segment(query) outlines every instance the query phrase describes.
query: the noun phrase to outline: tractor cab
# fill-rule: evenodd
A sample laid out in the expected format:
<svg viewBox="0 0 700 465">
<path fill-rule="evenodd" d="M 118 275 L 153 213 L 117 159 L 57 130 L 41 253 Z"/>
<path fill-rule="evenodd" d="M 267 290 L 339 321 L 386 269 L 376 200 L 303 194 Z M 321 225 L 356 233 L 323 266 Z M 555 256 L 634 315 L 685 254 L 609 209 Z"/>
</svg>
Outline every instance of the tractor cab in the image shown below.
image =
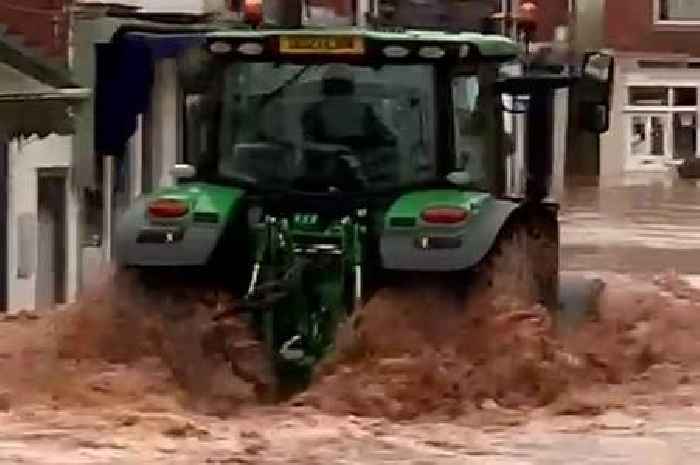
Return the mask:
<svg viewBox="0 0 700 465">
<path fill-rule="evenodd" d="M 236 30 L 208 35 L 205 47 L 191 49 L 180 70 L 188 107 L 186 118 L 187 161 L 197 174 L 193 179 L 245 185 L 261 192 L 268 191 L 362 196 L 403 191 L 422 186 L 455 187 L 501 196 L 506 193 L 506 159 L 508 147 L 514 143 L 504 131 L 504 115 L 513 110 L 528 113 L 526 163 L 530 187 L 523 193 L 542 199 L 548 196 L 552 162 L 553 99 L 555 90 L 576 84 L 586 88 L 581 114 L 584 129 L 597 133 L 607 130 L 610 59 L 603 54 L 587 55 L 584 77 L 548 75 L 503 76 L 502 65 L 516 59 L 519 49 L 508 39 L 493 35 L 417 31 L 383 32 L 368 30 L 309 30 L 242 32 Z M 520 109 L 509 109 L 503 102 L 507 95 Z"/>
<path fill-rule="evenodd" d="M 464 189 L 501 193 L 502 159 L 498 154 L 503 120 L 496 87 L 499 63 L 514 58 L 518 49 L 505 38 L 465 34 L 351 31 L 325 31 L 261 32 L 257 34 L 221 33 L 208 39 L 207 49 L 198 51 L 201 71 L 185 80 L 186 93 L 198 109 L 189 115 L 188 134 L 207 134 L 190 145 L 189 159 L 197 171 L 197 178 L 244 184 L 261 190 L 294 191 L 300 193 L 339 193 L 358 195 L 402 191 L 419 186 L 450 186 L 455 178 Z"/>
</svg>

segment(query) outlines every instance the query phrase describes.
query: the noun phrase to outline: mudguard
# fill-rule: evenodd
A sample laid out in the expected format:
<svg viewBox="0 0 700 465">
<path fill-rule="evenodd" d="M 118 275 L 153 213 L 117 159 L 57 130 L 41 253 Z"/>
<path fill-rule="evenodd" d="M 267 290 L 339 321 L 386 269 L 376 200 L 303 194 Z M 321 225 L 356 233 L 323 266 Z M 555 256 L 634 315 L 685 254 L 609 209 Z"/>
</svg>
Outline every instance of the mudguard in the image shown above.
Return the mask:
<svg viewBox="0 0 700 465">
<path fill-rule="evenodd" d="M 435 195 L 423 195 L 417 199 L 413 199 L 410 207 L 415 224 L 407 227 L 408 222 L 399 222 L 393 212 L 401 209 L 394 208 L 389 211 L 380 242 L 380 250 L 383 267 L 390 270 L 445 272 L 464 270 L 475 266 L 485 257 L 494 244 L 499 232 L 509 218 L 521 205 L 515 201 L 496 199 L 487 194 L 469 193 L 453 191 L 435 198 Z M 420 211 L 429 206 L 460 206 L 470 211 L 470 217 L 464 224 L 444 226 L 428 225 L 420 220 Z M 398 199 L 397 204 L 401 203 L 403 199 Z M 404 209 L 404 214 L 410 213 Z"/>
<path fill-rule="evenodd" d="M 230 219 L 241 208 L 244 191 L 233 188 L 203 184 L 191 184 L 167 188 L 140 198 L 123 214 L 116 225 L 115 256 L 117 262 L 120 266 L 133 267 L 158 267 L 199 266 L 207 264 L 221 237 Z M 187 201 L 190 206 L 190 210 L 187 216 L 179 220 L 165 223 L 157 223 L 149 219 L 147 212 L 148 203 L 157 198 L 175 198 Z"/>
</svg>

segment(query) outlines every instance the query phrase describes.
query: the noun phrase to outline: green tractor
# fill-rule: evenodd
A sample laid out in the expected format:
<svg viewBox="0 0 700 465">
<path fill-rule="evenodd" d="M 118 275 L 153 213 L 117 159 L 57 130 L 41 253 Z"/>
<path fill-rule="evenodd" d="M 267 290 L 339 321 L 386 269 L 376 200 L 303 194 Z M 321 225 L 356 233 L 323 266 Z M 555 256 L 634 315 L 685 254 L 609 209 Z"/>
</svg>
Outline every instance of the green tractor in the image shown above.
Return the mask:
<svg viewBox="0 0 700 465">
<path fill-rule="evenodd" d="M 213 318 L 222 324 L 231 315 L 246 319 L 262 342 L 278 383 L 302 390 L 317 363 L 332 350 L 339 326 L 367 303 L 377 291 L 386 287 L 440 283 L 466 298 L 470 281 L 479 281 L 510 242 L 520 248 L 531 299 L 557 313 L 559 305 L 558 205 L 550 199 L 553 159 L 552 139 L 554 90 L 578 84 L 587 89 L 579 110 L 583 127 L 597 134 L 607 130 L 612 59 L 603 53 L 587 54 L 578 77 L 531 73 L 520 76 L 503 75 L 503 65 L 518 58 L 519 46 L 505 37 L 476 33 L 372 28 L 322 29 L 249 27 L 196 32 L 197 41 L 180 59 L 181 80 L 188 109 L 185 124 L 186 163 L 172 168 L 178 183 L 139 198 L 121 218 L 116 231 L 115 251 L 120 267 L 139 270 L 144 282 L 176 282 L 162 276 L 184 276 L 185 282 L 227 287 L 240 298 Z M 519 195 L 508 192 L 506 166 L 509 141 L 504 128 L 504 114 L 517 111 L 527 114 L 524 189 Z"/>
</svg>

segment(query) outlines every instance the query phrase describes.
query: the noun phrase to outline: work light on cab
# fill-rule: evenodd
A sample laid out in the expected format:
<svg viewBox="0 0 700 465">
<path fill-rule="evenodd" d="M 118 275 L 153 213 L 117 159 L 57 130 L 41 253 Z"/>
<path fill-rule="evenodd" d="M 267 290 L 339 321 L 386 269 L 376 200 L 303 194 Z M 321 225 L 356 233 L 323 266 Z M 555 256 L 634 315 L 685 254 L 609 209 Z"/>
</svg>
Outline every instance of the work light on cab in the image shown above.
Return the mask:
<svg viewBox="0 0 700 465">
<path fill-rule="evenodd" d="M 243 7 L 243 14 L 245 22 L 255 27 L 261 24 L 263 20 L 263 0 L 245 0 Z"/>
<path fill-rule="evenodd" d="M 183 217 L 190 211 L 188 206 L 183 200 L 162 198 L 154 201 L 149 204 L 148 209 L 149 215 L 154 218 L 161 218 L 170 219 Z"/>
<path fill-rule="evenodd" d="M 421 219 L 425 222 L 431 224 L 456 224 L 467 220 L 469 215 L 467 211 L 464 209 L 456 207 L 432 207 L 425 210 L 421 213 Z"/>
</svg>

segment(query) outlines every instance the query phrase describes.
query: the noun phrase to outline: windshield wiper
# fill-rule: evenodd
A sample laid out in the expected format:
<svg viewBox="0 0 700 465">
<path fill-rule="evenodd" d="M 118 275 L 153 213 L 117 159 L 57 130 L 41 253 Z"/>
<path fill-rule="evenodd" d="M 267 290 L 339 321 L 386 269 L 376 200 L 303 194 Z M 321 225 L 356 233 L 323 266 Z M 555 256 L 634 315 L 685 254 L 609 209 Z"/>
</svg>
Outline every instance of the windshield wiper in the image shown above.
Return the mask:
<svg viewBox="0 0 700 465">
<path fill-rule="evenodd" d="M 268 93 L 264 95 L 261 101 L 261 107 L 266 105 L 268 102 L 276 97 L 295 83 L 313 66 L 309 65 L 306 65 L 299 71 L 292 76 L 275 89 Z"/>
</svg>

